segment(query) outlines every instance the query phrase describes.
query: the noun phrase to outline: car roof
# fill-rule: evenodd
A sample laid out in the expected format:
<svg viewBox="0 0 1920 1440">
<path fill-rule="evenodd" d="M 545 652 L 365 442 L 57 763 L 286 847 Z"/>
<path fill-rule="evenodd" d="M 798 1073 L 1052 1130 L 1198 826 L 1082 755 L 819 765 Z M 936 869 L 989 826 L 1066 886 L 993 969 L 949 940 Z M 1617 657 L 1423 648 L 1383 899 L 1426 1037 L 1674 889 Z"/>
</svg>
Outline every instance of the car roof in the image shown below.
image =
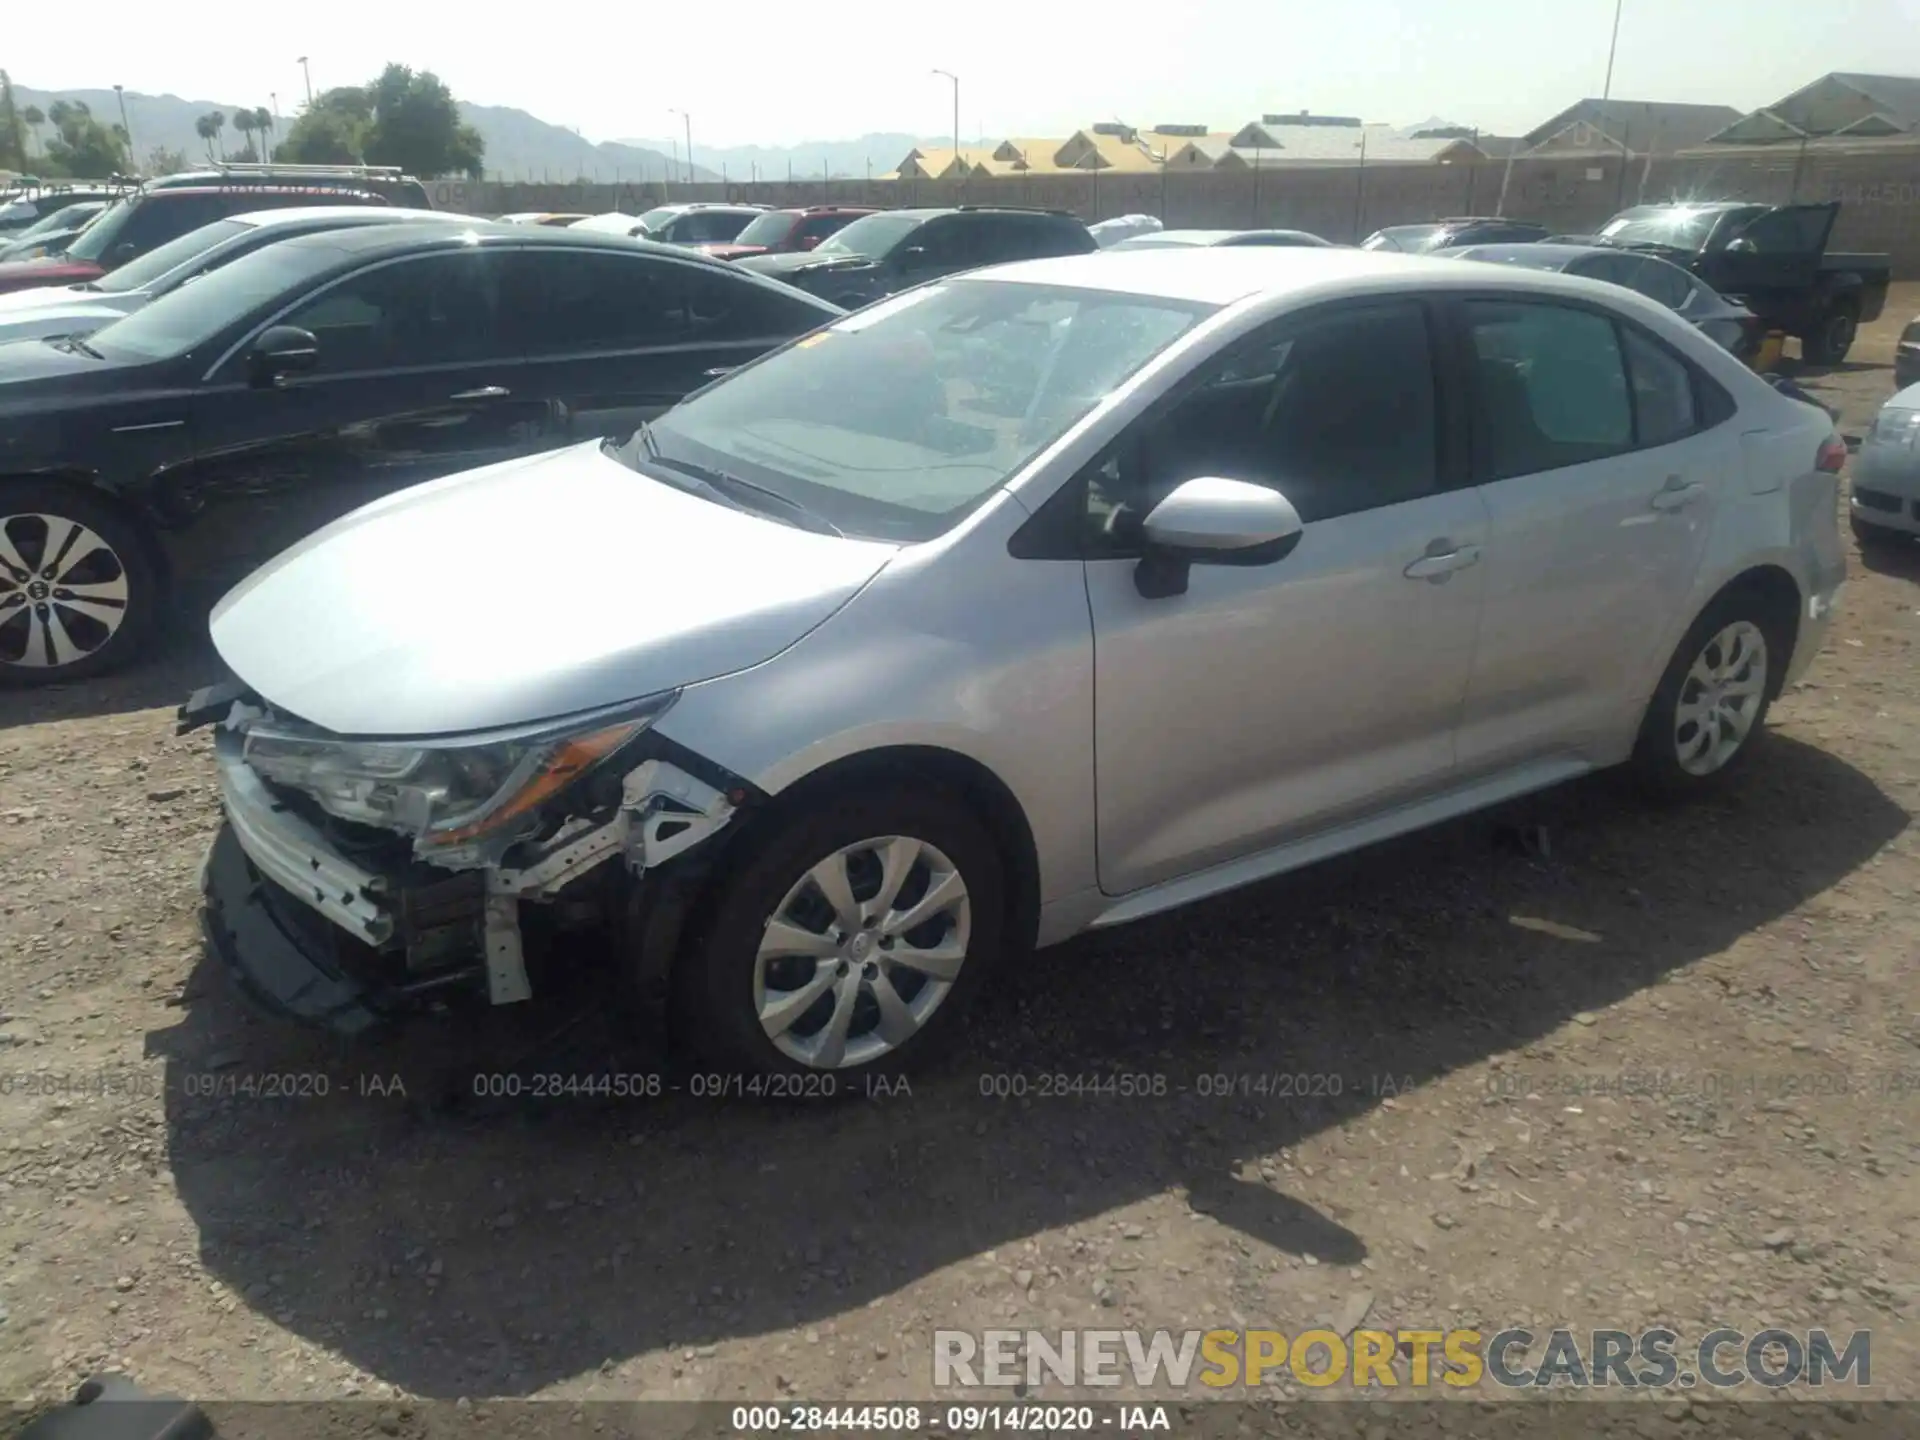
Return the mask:
<svg viewBox="0 0 1920 1440">
<path fill-rule="evenodd" d="M 246 182 L 239 184 L 218 184 L 173 186 L 136 192 L 140 199 L 152 199 L 244 193 L 250 197 L 254 195 L 321 195 L 336 196 L 350 194 L 365 196 L 370 204 L 385 203 L 385 197 L 375 192 L 344 185 L 262 184 Z"/>
<path fill-rule="evenodd" d="M 1225 306 L 1256 298 L 1280 299 L 1290 295 L 1337 298 L 1340 294 L 1411 288 L 1546 288 L 1591 297 L 1598 282 L 1517 267 L 1508 269 L 1463 260 L 1334 247 L 1213 246 L 1196 250 L 1180 247 L 1102 250 L 1091 254 L 1030 260 L 989 268 L 964 278 L 1071 287 Z"/>
<path fill-rule="evenodd" d="M 1560 269 L 1583 257 L 1599 254 L 1631 255 L 1636 253 L 1609 246 L 1585 246 L 1543 242 L 1539 243 L 1507 243 L 1451 247 L 1439 253 L 1445 256 L 1528 265 L 1541 269 Z"/>
<path fill-rule="evenodd" d="M 353 259 L 425 249 L 444 248 L 459 244 L 508 245 L 520 248 L 595 250 L 629 253 L 638 250 L 690 264 L 704 265 L 729 275 L 744 273 L 726 261 L 716 260 L 684 247 L 666 245 L 605 231 L 581 231 L 569 228 L 515 226 L 496 221 L 474 220 L 465 225 L 416 220 L 384 225 L 366 225 L 293 236 L 276 243 L 276 247 L 332 248 Z"/>
<path fill-rule="evenodd" d="M 339 205 L 334 206 L 286 207 L 244 212 L 227 218 L 265 228 L 321 220 L 381 220 L 395 223 L 436 220 L 456 221 L 475 218 L 457 213 L 378 205 Z"/>
</svg>

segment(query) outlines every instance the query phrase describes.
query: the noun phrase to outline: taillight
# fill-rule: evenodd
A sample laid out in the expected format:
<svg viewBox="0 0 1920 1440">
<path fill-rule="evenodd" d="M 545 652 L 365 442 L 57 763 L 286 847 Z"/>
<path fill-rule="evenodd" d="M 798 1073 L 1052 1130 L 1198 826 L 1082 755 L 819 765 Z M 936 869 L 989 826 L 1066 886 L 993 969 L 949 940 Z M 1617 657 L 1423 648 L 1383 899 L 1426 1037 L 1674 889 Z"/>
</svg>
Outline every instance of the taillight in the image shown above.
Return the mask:
<svg viewBox="0 0 1920 1440">
<path fill-rule="evenodd" d="M 1823 473 L 1838 474 L 1843 468 L 1849 453 L 1846 443 L 1838 434 L 1831 434 L 1821 445 L 1816 461 L 1816 469 Z"/>
</svg>

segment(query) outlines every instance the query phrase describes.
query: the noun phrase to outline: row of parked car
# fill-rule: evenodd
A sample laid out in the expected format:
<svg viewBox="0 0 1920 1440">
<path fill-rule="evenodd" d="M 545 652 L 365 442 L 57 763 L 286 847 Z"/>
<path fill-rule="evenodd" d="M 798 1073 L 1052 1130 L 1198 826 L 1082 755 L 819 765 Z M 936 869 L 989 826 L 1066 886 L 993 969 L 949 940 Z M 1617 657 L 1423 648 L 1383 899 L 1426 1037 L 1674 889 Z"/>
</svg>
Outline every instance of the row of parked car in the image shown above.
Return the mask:
<svg viewBox="0 0 1920 1440">
<path fill-rule="evenodd" d="M 673 1039 L 729 1073 L 837 1079 L 916 1064 L 952 1039 L 998 963 L 1619 763 L 1666 792 L 1709 790 L 1749 759 L 1773 699 L 1819 650 L 1845 569 L 1834 492 L 1847 449 L 1825 415 L 1789 399 L 1645 295 L 1520 265 L 1424 264 L 1344 246 L 1168 239 L 1108 247 L 1062 212 L 955 207 L 861 215 L 809 249 L 726 259 L 601 228 L 418 217 L 379 203 L 235 209 L 250 230 L 201 250 L 181 279 L 104 325 L 0 346 L 0 675 L 76 677 L 126 657 L 156 625 L 164 576 L 250 569 L 210 615 L 224 679 L 187 699 L 181 729 L 208 727 L 225 819 L 199 874 L 208 942 L 245 992 L 278 1012 L 351 1033 L 436 1008 L 459 1014 L 597 980 L 636 1039 L 663 1013 Z"/>
<path fill-rule="evenodd" d="M 106 205 L 58 252 L 0 265 L 0 642 L 0 683 L 42 683 L 99 673 L 132 656 L 164 620 L 163 581 L 175 594 L 227 583 L 278 549 L 377 494 L 434 474 L 635 428 L 730 369 L 831 317 L 942 276 L 1009 261 L 1093 253 L 1104 238 L 1067 211 L 967 205 L 882 211 L 852 207 L 663 206 L 636 216 L 517 215 L 495 222 L 430 207 L 418 180 L 378 167 L 233 166 L 115 189 L 22 191 L 0 210 L 0 223 L 26 234 L 77 208 Z M 1751 363 L 1765 322 L 1687 268 L 1646 248 L 1648 230 L 1672 237 L 1675 218 L 1648 206 L 1615 219 L 1589 244 L 1511 219 L 1454 220 L 1379 231 L 1359 248 L 1430 253 L 1605 279 L 1655 299 Z M 1179 247 L 1336 247 L 1296 230 L 1165 230 L 1151 224 L 1105 247 L 1110 254 Z M 1701 241 L 1715 265 L 1780 264 L 1771 247 L 1753 254 Z M 1872 286 L 1830 284 L 1878 314 Z"/>
</svg>

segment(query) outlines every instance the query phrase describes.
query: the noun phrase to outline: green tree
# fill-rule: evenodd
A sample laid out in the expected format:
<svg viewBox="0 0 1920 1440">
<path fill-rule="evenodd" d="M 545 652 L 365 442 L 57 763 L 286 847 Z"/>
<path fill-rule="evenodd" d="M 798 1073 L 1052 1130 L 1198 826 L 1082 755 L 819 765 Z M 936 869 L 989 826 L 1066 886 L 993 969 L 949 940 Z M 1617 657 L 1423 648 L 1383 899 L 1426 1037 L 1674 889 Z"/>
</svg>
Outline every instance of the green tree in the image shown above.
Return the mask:
<svg viewBox="0 0 1920 1440">
<path fill-rule="evenodd" d="M 187 169 L 187 158 L 184 151 L 169 149 L 163 146 L 157 146 L 150 150 L 145 166 L 145 173 L 150 176 L 161 176 L 174 174 Z"/>
<path fill-rule="evenodd" d="M 27 167 L 26 131 L 22 116 L 16 105 L 10 79 L 5 71 L 0 71 L 0 170 L 24 171 Z"/>
<path fill-rule="evenodd" d="M 40 133 L 40 127 L 45 124 L 47 118 L 45 113 L 36 105 L 29 104 L 20 112 L 22 120 L 32 133 L 38 147 L 44 154 L 45 144 L 44 138 Z"/>
<path fill-rule="evenodd" d="M 254 158 L 255 149 L 252 138 L 256 127 L 255 112 L 248 108 L 243 108 L 235 112 L 232 121 L 233 127 L 243 136 L 242 154 L 249 159 Z"/>
<path fill-rule="evenodd" d="M 215 147 L 225 123 L 224 115 L 216 110 L 199 117 L 195 122 L 195 134 L 204 142 L 209 162 L 215 162 L 219 158 L 215 152 Z"/>
<path fill-rule="evenodd" d="M 269 138 L 277 127 L 275 119 L 271 111 L 265 106 L 255 108 L 253 115 L 255 132 L 263 137 L 257 146 L 263 158 L 272 158 L 273 148 Z"/>
<path fill-rule="evenodd" d="M 104 126 L 92 116 L 88 107 L 82 102 L 57 101 L 49 108 L 48 118 L 56 126 L 56 133 L 46 144 L 47 161 L 44 167 L 48 172 L 76 178 L 106 178 L 132 168 L 127 133 L 119 124 Z"/>
<path fill-rule="evenodd" d="M 473 128 L 461 122 L 457 103 L 446 86 L 435 75 L 395 64 L 387 66 L 378 80 L 368 87 L 339 87 L 324 93 L 299 116 L 274 154 L 283 161 L 310 163 L 367 163 L 398 166 L 422 178 L 461 173 L 480 176 L 485 144 Z"/>
</svg>

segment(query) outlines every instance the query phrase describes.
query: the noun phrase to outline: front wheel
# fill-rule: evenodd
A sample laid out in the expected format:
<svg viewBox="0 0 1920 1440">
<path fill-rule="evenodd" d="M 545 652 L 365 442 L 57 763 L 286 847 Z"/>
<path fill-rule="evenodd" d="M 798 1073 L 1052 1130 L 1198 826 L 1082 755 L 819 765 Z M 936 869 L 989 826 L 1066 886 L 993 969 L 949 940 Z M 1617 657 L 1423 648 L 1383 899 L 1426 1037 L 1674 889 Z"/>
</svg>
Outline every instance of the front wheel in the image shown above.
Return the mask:
<svg viewBox="0 0 1920 1440">
<path fill-rule="evenodd" d="M 1646 712 L 1633 756 L 1634 769 L 1656 792 L 1684 796 L 1714 787 L 1746 760 L 1760 737 L 1780 673 L 1787 662 L 1790 638 L 1780 635 L 1763 605 L 1751 594 L 1736 591 L 1709 605 L 1679 645 L 1660 681 Z"/>
<path fill-rule="evenodd" d="M 800 801 L 724 880 L 707 931 L 676 968 L 677 1028 L 697 1050 L 721 1064 L 753 1075 L 834 1072 L 843 1077 L 894 1072 L 928 1058 L 951 1041 L 1004 938 L 1006 891 L 1003 862 L 988 831 L 962 801 L 920 786 L 890 786 L 811 803 Z"/>
<path fill-rule="evenodd" d="M 114 506 L 78 487 L 41 483 L 0 483 L 0 686 L 34 686 L 87 678 L 117 667 L 137 653 L 155 625 L 159 586 L 143 535 Z"/>
</svg>

